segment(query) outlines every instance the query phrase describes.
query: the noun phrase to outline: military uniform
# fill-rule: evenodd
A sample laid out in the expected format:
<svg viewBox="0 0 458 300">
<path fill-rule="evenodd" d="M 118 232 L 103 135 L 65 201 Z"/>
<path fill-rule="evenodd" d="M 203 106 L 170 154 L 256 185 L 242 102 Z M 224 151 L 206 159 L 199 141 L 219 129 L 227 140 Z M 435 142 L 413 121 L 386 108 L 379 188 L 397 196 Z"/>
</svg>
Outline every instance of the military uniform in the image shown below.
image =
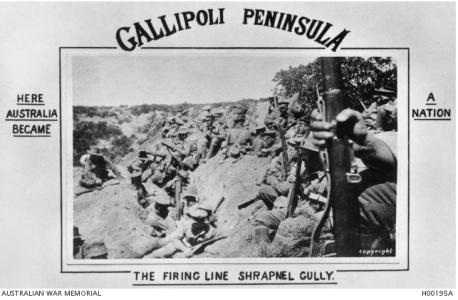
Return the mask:
<svg viewBox="0 0 458 300">
<path fill-rule="evenodd" d="M 286 219 L 287 208 L 289 203 L 287 196 L 280 195 L 274 200 L 272 210 L 264 211 L 258 214 L 254 220 L 255 232 L 255 238 L 258 243 L 270 243 L 270 236 L 275 233 L 282 221 Z M 292 216 L 293 217 L 310 212 L 310 206 L 316 214 L 320 213 L 323 209 L 327 202 L 327 190 L 326 192 L 327 182 L 326 177 L 324 172 L 316 172 L 317 178 L 309 182 L 303 193 L 306 196 L 305 201 L 300 201 Z M 330 222 L 328 219 L 325 227 L 327 232 L 330 230 Z"/>
<path fill-rule="evenodd" d="M 295 138 L 304 138 L 308 137 L 310 133 L 310 129 L 308 125 L 308 122 L 304 117 L 297 119 L 297 123 L 286 132 L 285 137 L 286 139 Z"/>
<path fill-rule="evenodd" d="M 290 185 L 286 180 L 283 169 L 283 162 L 282 157 L 276 155 L 272 160 L 270 165 L 266 172 L 264 183 L 260 187 L 258 193 L 258 198 L 262 200 L 270 210 L 273 206 L 273 202 L 280 196 L 283 195 L 287 195 L 289 191 Z"/>
<path fill-rule="evenodd" d="M 216 232 L 215 228 L 208 223 L 207 221 L 209 214 L 207 210 L 196 205 L 191 209 L 190 209 L 186 217 L 181 220 L 177 226 L 176 230 L 164 239 L 165 246 L 150 253 L 147 257 L 150 258 L 160 258 L 171 257 L 181 252 L 181 256 L 188 257 L 192 256 L 192 247 L 198 244 L 208 240 L 215 236 Z"/>
<path fill-rule="evenodd" d="M 244 121 L 244 117 L 239 116 L 235 118 L 235 122 L 234 128 L 230 129 L 227 134 L 226 140 L 226 144 L 227 150 L 226 155 L 231 156 L 235 158 L 242 154 L 246 154 L 251 147 L 252 138 L 251 133 L 249 130 L 242 126 L 242 122 Z"/>
<path fill-rule="evenodd" d="M 219 149 L 220 145 L 224 138 L 224 130 L 223 125 L 216 121 L 216 124 L 212 124 L 212 128 L 209 128 L 207 133 L 210 144 L 207 153 L 206 158 L 208 159 L 214 156 Z"/>
<path fill-rule="evenodd" d="M 148 214 L 147 218 L 145 219 L 144 223 L 152 227 L 153 229 L 152 236 L 157 237 L 164 237 L 170 234 L 175 231 L 176 227 L 176 223 L 175 221 L 169 212 L 169 208 L 171 205 L 170 199 L 160 197 L 155 199 L 155 210 L 151 210 Z"/>
<path fill-rule="evenodd" d="M 131 183 L 135 189 L 137 193 L 137 199 L 140 205 L 141 205 L 145 208 L 148 204 L 146 200 L 148 193 L 145 187 L 142 182 L 142 176 L 145 171 L 149 168 L 152 162 L 151 160 L 148 160 L 147 154 L 143 151 L 139 151 L 139 158 L 132 163 L 132 164 L 128 166 L 128 170 L 131 174 Z"/>
<path fill-rule="evenodd" d="M 288 113 L 288 104 L 290 104 L 286 101 L 282 101 L 278 102 L 278 113 L 274 111 L 268 114 L 265 118 L 264 123 L 266 127 L 267 128 L 271 130 L 278 130 L 278 126 L 284 130 L 287 129 L 292 121 L 289 116 Z"/>
<path fill-rule="evenodd" d="M 276 231 L 282 221 L 286 218 L 288 203 L 288 199 L 284 196 L 280 196 L 276 198 L 273 204 L 272 210 L 262 212 L 257 215 L 254 220 L 255 232 L 255 241 L 258 243 L 270 243 L 270 235 Z"/>
<path fill-rule="evenodd" d="M 110 180 L 109 171 L 110 169 L 116 177 L 121 177 L 119 170 L 109 161 L 102 155 L 101 155 L 99 150 L 95 150 L 86 154 L 81 158 L 81 162 L 84 163 L 84 167 L 83 172 L 79 181 L 80 185 L 86 188 L 93 188 L 102 185 L 104 181 Z"/>
</svg>

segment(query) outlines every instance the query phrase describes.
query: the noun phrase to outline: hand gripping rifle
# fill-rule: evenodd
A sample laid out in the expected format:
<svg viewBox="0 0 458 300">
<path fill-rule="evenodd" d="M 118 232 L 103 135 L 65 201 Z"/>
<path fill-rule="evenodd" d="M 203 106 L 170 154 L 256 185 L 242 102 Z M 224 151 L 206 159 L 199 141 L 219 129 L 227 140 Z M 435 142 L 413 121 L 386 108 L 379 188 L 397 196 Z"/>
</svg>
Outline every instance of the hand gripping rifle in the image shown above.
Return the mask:
<svg viewBox="0 0 458 300">
<path fill-rule="evenodd" d="M 313 256 L 316 251 L 316 246 L 319 241 L 321 229 L 329 215 L 331 207 L 333 211 L 335 241 L 336 247 L 336 255 L 342 257 L 353 257 L 358 255 L 358 251 L 360 247 L 359 224 L 359 207 L 355 184 L 355 180 L 351 180 L 352 176 L 351 169 L 352 147 L 348 137 L 348 130 L 343 130 L 337 129 L 335 133 L 335 137 L 327 142 L 326 149 L 326 160 L 324 163 L 328 173 L 329 201 L 322 218 L 313 232 L 310 255 Z M 323 76 L 324 90 L 323 96 L 324 104 L 324 120 L 327 122 L 333 122 L 338 114 L 345 108 L 344 99 L 342 88 L 341 62 L 342 58 L 338 57 L 320 57 L 321 71 Z"/>
</svg>

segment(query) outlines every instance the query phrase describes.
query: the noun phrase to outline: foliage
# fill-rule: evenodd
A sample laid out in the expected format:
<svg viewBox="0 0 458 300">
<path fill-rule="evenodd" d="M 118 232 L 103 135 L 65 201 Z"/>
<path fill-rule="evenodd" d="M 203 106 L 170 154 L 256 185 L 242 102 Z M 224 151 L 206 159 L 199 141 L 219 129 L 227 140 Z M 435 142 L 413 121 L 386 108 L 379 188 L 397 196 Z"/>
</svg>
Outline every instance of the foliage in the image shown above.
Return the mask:
<svg viewBox="0 0 458 300">
<path fill-rule="evenodd" d="M 368 107 L 371 103 L 375 88 L 385 86 L 389 86 L 391 89 L 396 90 L 397 69 L 391 58 L 373 57 L 368 58 L 354 57 L 347 57 L 343 59 L 341 68 L 344 88 L 348 106 L 361 111 L 363 109 L 360 100 Z M 316 103 L 318 96 L 317 86 L 320 91 L 322 87 L 320 66 L 317 58 L 316 60 L 306 65 L 300 65 L 296 67 L 291 66 L 286 70 L 281 70 L 275 74 L 273 80 L 277 85 L 275 94 L 279 96 L 290 96 L 298 92 L 299 94 L 299 102 L 305 109 L 306 114 L 310 113 L 312 109 L 316 108 Z"/>
<path fill-rule="evenodd" d="M 74 164 L 78 163 L 80 157 L 92 146 L 97 144 L 98 140 L 103 139 L 108 139 L 112 137 L 117 137 L 122 136 L 122 132 L 117 126 L 109 125 L 105 121 L 99 122 L 82 121 L 74 124 L 73 137 L 73 158 Z"/>
<path fill-rule="evenodd" d="M 73 114 L 80 115 L 85 115 L 88 117 L 98 117 L 102 118 L 115 117 L 117 116 L 117 114 L 113 109 L 112 107 L 107 107 L 87 106 L 74 106 L 73 109 Z"/>
<path fill-rule="evenodd" d="M 134 150 L 131 145 L 132 145 L 132 138 L 130 138 L 124 135 L 123 135 L 116 137 L 112 140 L 111 145 L 112 145 L 110 150 L 108 153 L 108 157 L 109 159 L 114 161 Z"/>
</svg>

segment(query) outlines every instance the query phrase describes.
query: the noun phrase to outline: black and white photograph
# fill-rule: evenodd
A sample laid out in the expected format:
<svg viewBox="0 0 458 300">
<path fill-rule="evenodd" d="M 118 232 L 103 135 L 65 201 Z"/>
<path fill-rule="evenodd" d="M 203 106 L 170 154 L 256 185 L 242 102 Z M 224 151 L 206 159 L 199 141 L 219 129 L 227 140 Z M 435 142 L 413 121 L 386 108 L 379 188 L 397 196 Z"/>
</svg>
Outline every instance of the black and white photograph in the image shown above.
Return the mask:
<svg viewBox="0 0 458 300">
<path fill-rule="evenodd" d="M 111 259 L 222 258 L 254 257 L 261 258 L 396 257 L 397 148 L 398 126 L 397 64 L 393 57 L 314 57 L 300 52 L 200 50 L 170 50 L 134 56 L 76 54 L 71 57 L 71 89 L 73 108 L 73 224 L 72 250 L 74 260 Z"/>
<path fill-rule="evenodd" d="M 282 299 L 338 297 L 356 299 L 360 296 L 406 299 L 435 296 L 455 296 L 456 277 L 456 2 L 302 1 L 151 1 L 129 2 L 108 1 L 0 2 L 0 156 L 2 160 L 0 170 L 0 297 L 31 296 L 182 299 L 229 298 Z"/>
</svg>

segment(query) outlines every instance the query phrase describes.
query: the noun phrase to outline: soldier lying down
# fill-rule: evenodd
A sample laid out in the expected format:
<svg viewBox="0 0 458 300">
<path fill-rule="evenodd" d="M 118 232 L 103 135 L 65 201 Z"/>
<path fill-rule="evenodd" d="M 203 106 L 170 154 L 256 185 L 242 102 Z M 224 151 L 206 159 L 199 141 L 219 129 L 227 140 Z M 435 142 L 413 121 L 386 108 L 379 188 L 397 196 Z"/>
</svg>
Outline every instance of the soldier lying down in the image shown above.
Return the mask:
<svg viewBox="0 0 458 300">
<path fill-rule="evenodd" d="M 155 250 L 148 255 L 144 258 L 156 258 L 179 257 L 191 257 L 194 253 L 194 247 L 214 237 L 216 232 L 215 228 L 210 224 L 209 219 L 212 211 L 198 204 L 191 207 L 186 214 L 186 216 L 179 222 L 175 231 L 161 240 L 160 244 L 165 245 L 160 248 Z"/>
</svg>

